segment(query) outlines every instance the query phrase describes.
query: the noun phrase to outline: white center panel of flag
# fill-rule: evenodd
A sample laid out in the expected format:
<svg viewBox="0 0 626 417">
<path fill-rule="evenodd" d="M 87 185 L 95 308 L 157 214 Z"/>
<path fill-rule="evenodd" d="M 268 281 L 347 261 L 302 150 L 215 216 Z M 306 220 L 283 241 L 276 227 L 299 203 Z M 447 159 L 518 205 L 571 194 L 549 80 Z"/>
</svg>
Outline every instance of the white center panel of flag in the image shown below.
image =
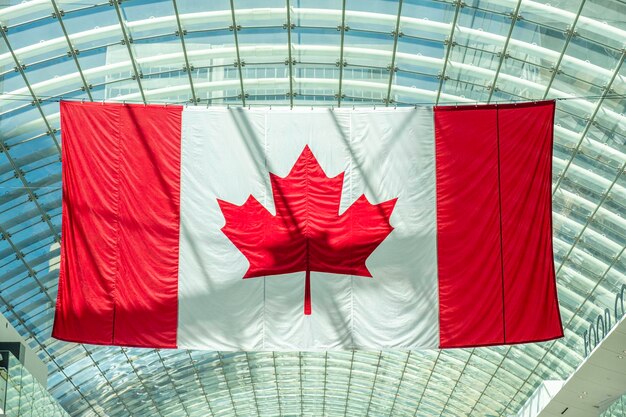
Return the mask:
<svg viewBox="0 0 626 417">
<path fill-rule="evenodd" d="M 438 346 L 438 309 L 433 118 L 431 109 L 371 110 L 202 109 L 190 107 L 183 112 L 182 136 L 178 346 L 184 348 L 227 350 L 301 350 L 402 347 L 411 348 L 429 348 Z M 251 263 L 222 230 L 226 223 L 218 199 L 242 207 L 251 195 L 274 216 L 276 207 L 269 173 L 286 178 L 307 145 L 326 177 L 333 178 L 343 173 L 338 215 L 342 215 L 362 194 L 372 206 L 397 198 L 389 222 L 393 229 L 364 262 L 372 277 L 310 271 L 311 316 L 303 314 L 305 272 L 300 272 L 243 279 Z"/>
</svg>

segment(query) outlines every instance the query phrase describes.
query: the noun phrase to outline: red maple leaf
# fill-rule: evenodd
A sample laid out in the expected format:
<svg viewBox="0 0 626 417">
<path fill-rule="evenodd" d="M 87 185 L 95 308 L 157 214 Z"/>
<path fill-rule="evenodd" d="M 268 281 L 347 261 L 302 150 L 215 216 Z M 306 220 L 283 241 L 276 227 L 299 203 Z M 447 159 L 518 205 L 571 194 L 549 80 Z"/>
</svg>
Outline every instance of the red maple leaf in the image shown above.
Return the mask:
<svg viewBox="0 0 626 417">
<path fill-rule="evenodd" d="M 344 172 L 333 178 L 327 177 L 309 147 L 305 147 L 290 172 L 284 179 L 270 172 L 276 215 L 272 214 L 251 195 L 241 206 L 217 199 L 226 221 L 222 231 L 249 261 L 250 266 L 243 278 L 249 278 L 298 272 L 306 272 L 304 314 L 311 315 L 310 271 L 372 277 L 364 262 L 393 229 L 389 222 L 389 218 L 394 208 L 397 198 L 373 206 L 363 194 L 343 213 L 339 214 Z"/>
</svg>

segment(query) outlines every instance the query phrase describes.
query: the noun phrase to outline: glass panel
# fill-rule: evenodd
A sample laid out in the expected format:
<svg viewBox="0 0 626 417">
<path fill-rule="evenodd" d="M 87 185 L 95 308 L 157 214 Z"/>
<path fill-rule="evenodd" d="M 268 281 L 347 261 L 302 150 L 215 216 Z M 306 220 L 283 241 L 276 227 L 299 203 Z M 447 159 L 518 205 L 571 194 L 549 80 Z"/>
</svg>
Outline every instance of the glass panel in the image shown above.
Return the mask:
<svg viewBox="0 0 626 417">
<path fill-rule="evenodd" d="M 33 416 L 69 417 L 69 415 L 50 395 L 47 391 L 9 351 L 0 351 L 3 360 L 0 362 L 8 366 L 6 368 L 0 367 L 0 412 L 8 417 Z"/>
</svg>

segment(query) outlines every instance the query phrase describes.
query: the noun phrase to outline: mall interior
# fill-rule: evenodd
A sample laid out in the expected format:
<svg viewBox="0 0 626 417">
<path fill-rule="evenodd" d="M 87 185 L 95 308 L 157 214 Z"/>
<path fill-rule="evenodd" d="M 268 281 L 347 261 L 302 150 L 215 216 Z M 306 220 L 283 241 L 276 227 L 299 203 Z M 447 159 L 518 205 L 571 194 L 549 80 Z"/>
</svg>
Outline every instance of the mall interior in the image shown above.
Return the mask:
<svg viewBox="0 0 626 417">
<path fill-rule="evenodd" d="M 626 174 L 626 0 L 0 0 L 0 371 L 0 417 L 347 416 L 626 417 Z M 143 349 L 70 343 L 51 338 L 59 274 L 62 200 L 60 100 L 218 107 L 283 107 L 368 108 L 502 103 L 555 100 L 552 194 L 554 262 L 564 338 L 540 343 L 442 350 L 222 352 L 168 349 Z"/>
</svg>

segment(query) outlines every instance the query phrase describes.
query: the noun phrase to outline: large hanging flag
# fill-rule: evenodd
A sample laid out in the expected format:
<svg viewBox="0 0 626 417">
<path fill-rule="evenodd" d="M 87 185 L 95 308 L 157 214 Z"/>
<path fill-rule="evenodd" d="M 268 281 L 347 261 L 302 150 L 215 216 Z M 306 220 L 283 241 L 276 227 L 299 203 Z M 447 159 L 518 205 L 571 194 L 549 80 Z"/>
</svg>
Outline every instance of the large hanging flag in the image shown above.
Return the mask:
<svg viewBox="0 0 626 417">
<path fill-rule="evenodd" d="M 295 350 L 448 348 L 531 342 L 562 337 L 553 264 L 551 216 L 551 167 L 554 102 L 500 105 L 368 110 L 320 109 L 207 109 L 196 107 L 61 102 L 63 188 L 62 258 L 53 336 L 61 340 L 105 345 L 223 350 Z"/>
</svg>

